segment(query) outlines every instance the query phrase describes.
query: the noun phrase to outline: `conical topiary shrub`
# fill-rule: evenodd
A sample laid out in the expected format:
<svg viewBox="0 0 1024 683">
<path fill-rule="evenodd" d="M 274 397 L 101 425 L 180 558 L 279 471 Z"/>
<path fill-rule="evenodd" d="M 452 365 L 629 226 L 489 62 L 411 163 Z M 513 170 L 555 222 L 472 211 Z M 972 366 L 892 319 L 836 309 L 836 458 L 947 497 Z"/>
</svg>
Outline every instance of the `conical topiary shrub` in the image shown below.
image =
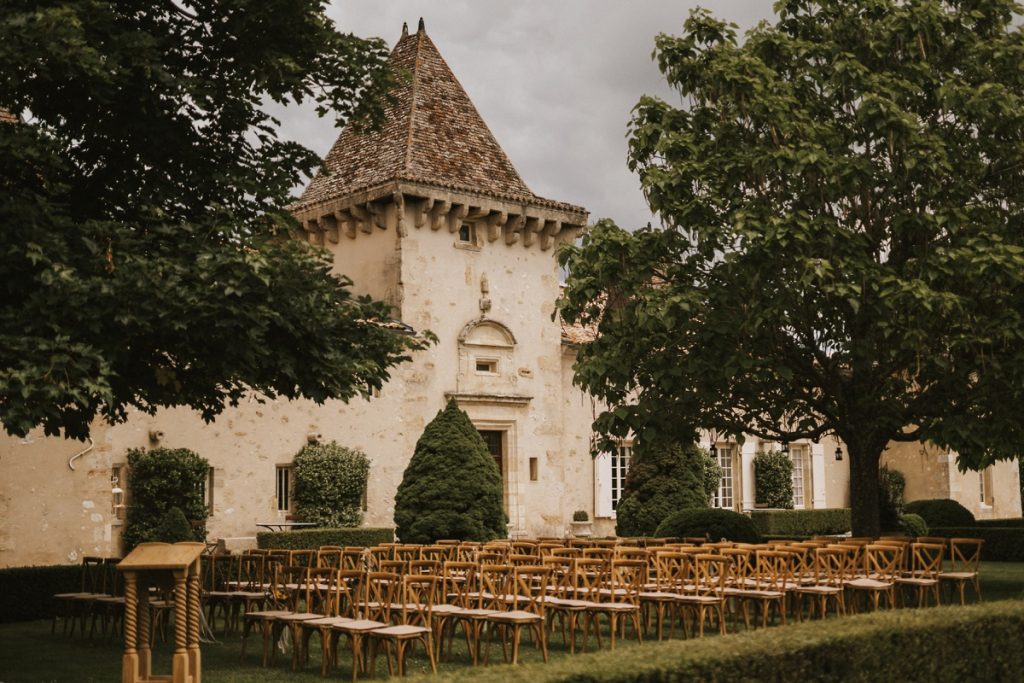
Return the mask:
<svg viewBox="0 0 1024 683">
<path fill-rule="evenodd" d="M 704 452 L 695 443 L 684 447 L 676 445 L 651 445 L 638 443 L 634 450 L 634 459 L 626 478 L 623 496 L 616 510 L 616 533 L 620 536 L 652 536 L 661 522 L 671 514 L 683 509 L 708 508 L 708 498 L 704 486 Z"/>
<path fill-rule="evenodd" d="M 419 440 L 396 494 L 394 519 L 398 538 L 404 543 L 430 543 L 443 538 L 484 541 L 505 536 L 507 519 L 503 506 L 501 475 L 482 438 L 465 413 L 459 409 L 454 400 L 450 400 L 447 406 L 428 424 Z"/>
</svg>

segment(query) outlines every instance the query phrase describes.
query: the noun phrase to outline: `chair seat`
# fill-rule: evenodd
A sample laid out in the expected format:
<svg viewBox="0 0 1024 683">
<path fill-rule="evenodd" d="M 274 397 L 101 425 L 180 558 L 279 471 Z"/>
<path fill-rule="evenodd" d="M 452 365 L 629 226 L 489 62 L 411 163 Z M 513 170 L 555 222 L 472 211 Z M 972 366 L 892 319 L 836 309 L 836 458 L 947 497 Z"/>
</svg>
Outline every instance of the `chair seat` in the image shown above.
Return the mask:
<svg viewBox="0 0 1024 683">
<path fill-rule="evenodd" d="M 520 610 L 514 610 L 507 612 L 498 612 L 488 617 L 489 621 L 517 623 L 527 623 L 543 621 L 543 617 L 536 613 Z"/>
<path fill-rule="evenodd" d="M 622 612 L 635 611 L 639 610 L 639 606 L 629 603 L 607 602 L 609 603 L 589 603 L 587 608 L 593 611 L 611 611 Z"/>
<path fill-rule="evenodd" d="M 820 585 L 814 585 L 812 586 L 804 586 L 794 590 L 795 592 L 805 594 L 831 595 L 840 593 L 842 592 L 842 588 L 836 586 Z"/>
<path fill-rule="evenodd" d="M 743 597 L 758 599 L 765 599 L 770 600 L 785 598 L 785 593 L 780 591 L 760 590 L 747 590 L 742 592 Z"/>
<path fill-rule="evenodd" d="M 310 613 L 288 613 L 278 617 L 278 620 L 291 622 L 298 621 L 306 621 L 323 618 L 324 615 L 315 613 Z"/>
<path fill-rule="evenodd" d="M 396 625 L 372 630 L 371 634 L 376 636 L 395 637 L 401 638 L 406 637 L 415 637 L 426 633 L 430 633 L 431 629 L 419 626 L 405 625 Z"/>
<path fill-rule="evenodd" d="M 896 582 L 902 585 L 925 586 L 933 586 L 937 584 L 939 580 L 935 579 L 922 577 L 897 577 Z"/>
<path fill-rule="evenodd" d="M 272 620 L 292 613 L 287 610 L 263 610 L 261 611 L 248 612 L 244 615 L 246 620 Z"/>
<path fill-rule="evenodd" d="M 694 595 L 683 595 L 676 598 L 681 602 L 693 603 L 700 604 L 714 604 L 722 602 L 723 598 L 714 596 L 700 595 L 692 594 Z"/>
<path fill-rule="evenodd" d="M 977 572 L 944 572 L 939 575 L 939 579 L 958 580 L 974 580 L 977 576 Z"/>
<path fill-rule="evenodd" d="M 585 609 L 595 603 L 583 600 L 571 599 L 566 598 L 548 597 L 546 600 L 547 605 L 555 609 L 563 608 L 568 609 Z"/>
<path fill-rule="evenodd" d="M 459 614 L 465 611 L 465 609 L 456 605 L 444 604 L 438 604 L 433 606 L 432 611 L 433 615 L 437 616 Z"/>
<path fill-rule="evenodd" d="M 851 588 L 865 590 L 887 590 L 893 587 L 893 583 L 869 578 L 861 578 L 850 581 L 847 585 Z"/>
<path fill-rule="evenodd" d="M 463 610 L 458 616 L 475 619 L 480 619 L 488 617 L 492 615 L 502 613 L 498 610 L 475 608 L 468 608 Z"/>
<path fill-rule="evenodd" d="M 644 600 L 650 600 L 659 601 L 663 600 L 667 601 L 676 599 L 680 594 L 661 591 L 644 591 L 639 593 L 639 597 Z"/>
<path fill-rule="evenodd" d="M 384 623 L 372 620 L 359 619 L 361 620 L 353 620 L 342 623 L 333 624 L 332 629 L 344 632 L 355 633 L 363 633 L 372 631 L 387 626 Z"/>
<path fill-rule="evenodd" d="M 322 617 L 322 618 L 306 620 L 302 622 L 302 626 L 321 627 L 331 627 L 354 621 L 352 619 L 345 617 Z"/>
</svg>

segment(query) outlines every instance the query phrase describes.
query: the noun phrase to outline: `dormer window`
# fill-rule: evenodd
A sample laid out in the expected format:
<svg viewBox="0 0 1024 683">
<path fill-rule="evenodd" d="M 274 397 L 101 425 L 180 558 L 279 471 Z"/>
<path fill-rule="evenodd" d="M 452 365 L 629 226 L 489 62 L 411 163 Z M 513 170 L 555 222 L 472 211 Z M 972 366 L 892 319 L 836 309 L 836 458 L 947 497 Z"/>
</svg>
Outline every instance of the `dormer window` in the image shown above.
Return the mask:
<svg viewBox="0 0 1024 683">
<path fill-rule="evenodd" d="M 458 234 L 460 242 L 471 244 L 476 244 L 476 233 L 475 224 L 466 222 L 461 224 Z"/>
</svg>

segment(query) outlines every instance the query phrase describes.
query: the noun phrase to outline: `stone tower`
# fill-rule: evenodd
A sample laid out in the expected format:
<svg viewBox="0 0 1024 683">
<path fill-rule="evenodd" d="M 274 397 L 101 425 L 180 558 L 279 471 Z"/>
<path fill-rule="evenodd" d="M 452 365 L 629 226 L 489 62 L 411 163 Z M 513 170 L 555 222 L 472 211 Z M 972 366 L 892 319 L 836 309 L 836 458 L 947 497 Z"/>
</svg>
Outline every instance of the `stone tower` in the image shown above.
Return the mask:
<svg viewBox="0 0 1024 683">
<path fill-rule="evenodd" d="M 539 197 L 524 182 L 425 31 L 421 20 L 417 33 L 404 32 L 392 53 L 391 64 L 405 76 L 395 91 L 381 131 L 362 133 L 346 127 L 324 160 L 326 170 L 313 179 L 293 209 L 309 240 L 332 251 L 336 270 L 352 278 L 356 291 L 391 303 L 396 318 L 418 330 L 430 329 L 440 342 L 399 370 L 377 404 L 400 415 L 408 451 L 394 461 L 396 470 L 385 475 L 384 509 L 388 508 L 398 482 L 423 424 L 453 396 L 482 432 L 503 472 L 507 510 L 514 530 L 541 532 L 538 514 L 552 518 L 550 532 L 561 531 L 558 482 L 564 482 L 563 407 L 566 365 L 560 324 L 552 319 L 559 281 L 555 253 L 559 244 L 579 237 L 588 218 L 584 208 Z M 581 494 L 589 499 L 592 479 L 589 458 L 581 462 L 587 477 Z M 589 434 L 589 423 L 574 428 Z M 543 496 L 557 502 L 541 505 Z"/>
</svg>

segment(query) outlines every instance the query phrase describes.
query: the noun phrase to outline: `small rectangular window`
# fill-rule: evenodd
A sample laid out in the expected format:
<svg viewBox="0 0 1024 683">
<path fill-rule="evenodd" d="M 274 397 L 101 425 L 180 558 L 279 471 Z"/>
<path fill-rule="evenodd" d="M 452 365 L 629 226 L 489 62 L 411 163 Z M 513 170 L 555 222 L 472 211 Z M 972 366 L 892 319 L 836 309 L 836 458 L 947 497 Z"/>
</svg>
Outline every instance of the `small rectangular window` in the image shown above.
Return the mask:
<svg viewBox="0 0 1024 683">
<path fill-rule="evenodd" d="M 276 469 L 276 496 L 277 510 L 281 512 L 292 512 L 292 465 L 279 465 Z"/>
<path fill-rule="evenodd" d="M 538 481 L 538 458 L 534 457 L 529 457 L 529 471 L 530 481 Z"/>
<path fill-rule="evenodd" d="M 496 359 L 477 358 L 475 364 L 476 372 L 482 374 L 497 374 L 497 366 L 498 364 Z"/>
<path fill-rule="evenodd" d="M 459 241 L 466 243 L 475 244 L 476 240 L 476 235 L 475 224 L 471 223 L 462 223 L 459 229 Z"/>
</svg>

